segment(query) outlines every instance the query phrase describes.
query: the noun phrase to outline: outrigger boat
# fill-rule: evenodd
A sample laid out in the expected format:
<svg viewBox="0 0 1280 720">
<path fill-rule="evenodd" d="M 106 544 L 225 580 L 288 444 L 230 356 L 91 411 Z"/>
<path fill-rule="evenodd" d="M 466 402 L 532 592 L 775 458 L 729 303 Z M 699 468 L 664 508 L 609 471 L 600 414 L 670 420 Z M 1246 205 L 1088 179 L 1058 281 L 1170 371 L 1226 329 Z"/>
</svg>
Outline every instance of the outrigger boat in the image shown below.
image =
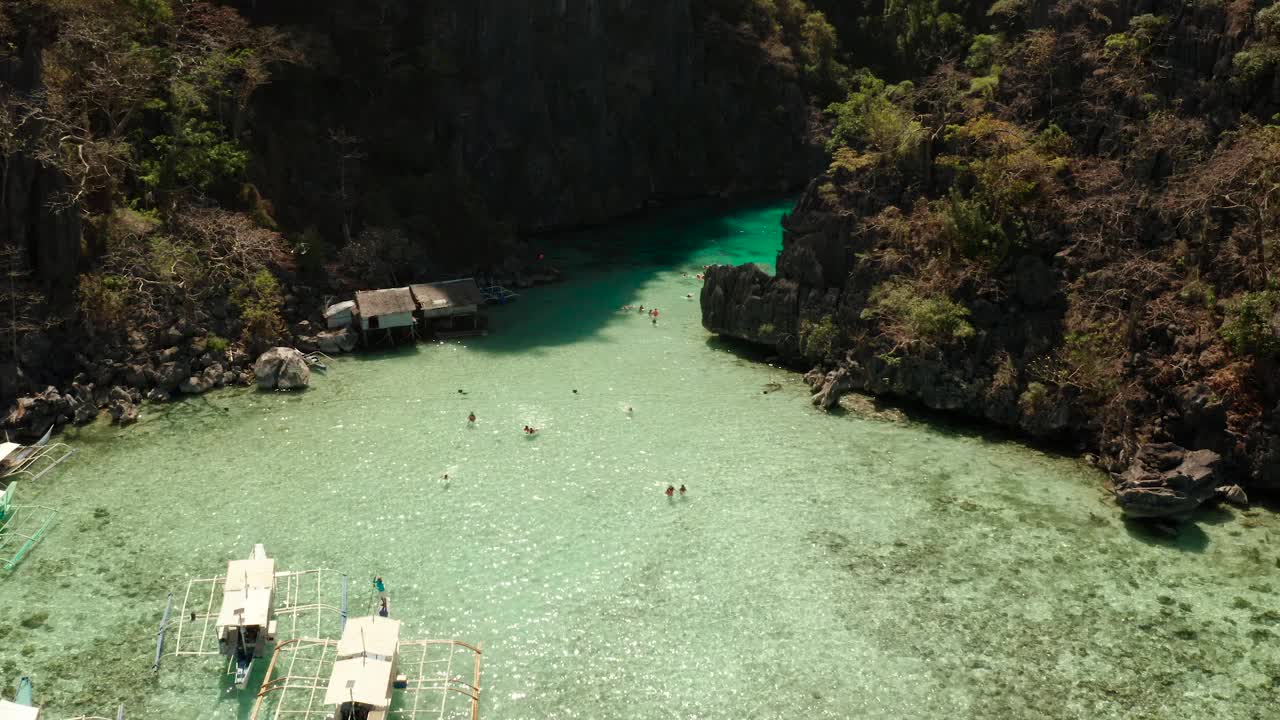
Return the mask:
<svg viewBox="0 0 1280 720">
<path fill-rule="evenodd" d="M 254 720 L 478 720 L 481 648 L 456 640 L 400 641 L 401 621 L 377 615 L 349 619 L 340 639 L 302 639 L 279 643 L 250 717 Z M 403 696 L 398 702 L 394 698 L 398 690 Z"/>
<path fill-rule="evenodd" d="M 34 705 L 34 689 L 33 684 L 29 677 L 23 676 L 19 680 L 17 693 L 13 702 L 0 699 L 0 720 L 40 720 L 40 709 Z M 109 720 L 100 716 L 78 716 L 69 720 Z M 125 706 L 120 704 L 115 720 L 125 720 Z"/>
<path fill-rule="evenodd" d="M 17 505 L 15 501 L 18 483 L 12 481 L 0 494 L 0 563 L 5 571 L 14 569 L 39 541 L 56 520 L 57 512 L 50 508 L 36 505 Z"/>
<path fill-rule="evenodd" d="M 268 646 L 274 643 L 277 624 L 274 618 L 275 561 L 267 556 L 264 545 L 256 543 L 249 559 L 229 561 L 223 589 L 223 600 L 216 626 L 220 654 L 230 657 L 234 663 L 234 681 L 237 688 L 243 689 L 247 682 L 253 661 L 263 656 Z"/>
<path fill-rule="evenodd" d="M 14 701 L 0 699 L 0 720 L 38 720 L 40 713 L 40 709 L 34 706 L 33 695 L 33 684 L 29 677 L 23 676 L 19 679 L 18 688 Z"/>
<path fill-rule="evenodd" d="M 73 455 L 75 451 L 64 443 L 50 443 L 53 427 L 51 426 L 35 444 L 25 446 L 17 443 L 7 441 L 0 444 L 0 478 L 23 476 L 30 480 L 36 480 Z"/>
<path fill-rule="evenodd" d="M 305 634 L 322 634 L 327 616 L 345 613 L 345 576 L 342 576 L 343 607 L 325 604 L 324 578 L 330 574 L 322 570 L 277 571 L 275 560 L 267 555 L 264 545 L 256 543 L 248 559 L 229 561 L 225 575 L 212 578 L 193 579 L 189 581 L 177 616 L 170 622 L 173 600 L 172 593 L 158 632 L 154 668 L 158 671 L 167 635 L 174 637 L 172 655 L 225 656 L 228 660 L 228 670 L 237 689 L 245 689 L 256 661 L 270 653 L 280 634 L 285 638 L 295 638 Z M 220 594 L 221 604 L 215 615 L 214 605 Z"/>
<path fill-rule="evenodd" d="M 338 720 L 385 720 L 392 701 L 393 686 L 403 687 L 407 680 L 396 673 L 401 622 L 389 618 L 370 616 L 355 618 L 349 621 L 337 646 L 336 660 L 326 688 L 324 704 L 335 707 L 334 717 Z"/>
</svg>

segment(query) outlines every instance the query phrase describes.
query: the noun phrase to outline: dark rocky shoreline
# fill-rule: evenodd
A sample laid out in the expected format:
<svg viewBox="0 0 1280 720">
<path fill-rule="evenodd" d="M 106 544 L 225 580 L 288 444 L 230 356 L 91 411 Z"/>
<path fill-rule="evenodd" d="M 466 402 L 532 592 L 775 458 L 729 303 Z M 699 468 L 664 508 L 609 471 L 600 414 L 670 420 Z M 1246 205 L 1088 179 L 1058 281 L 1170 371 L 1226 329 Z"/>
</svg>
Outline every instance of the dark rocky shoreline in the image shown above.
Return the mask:
<svg viewBox="0 0 1280 720">
<path fill-rule="evenodd" d="M 976 307 L 972 318 L 980 339 L 932 355 L 888 357 L 884 346 L 873 342 L 835 344 L 836 351 L 816 350 L 807 342 L 822 319 L 836 318 L 835 329 L 846 337 L 856 332 L 873 278 L 861 277 L 853 266 L 859 246 L 846 234 L 851 226 L 848 217 L 814 208 L 813 185 L 784 222 L 784 246 L 777 259 L 778 274 L 773 277 L 754 265 L 708 267 L 700 298 L 704 327 L 711 332 L 773 350 L 782 363 L 804 373 L 814 404 L 826 410 L 836 408 L 842 396 L 856 392 L 915 403 L 928 409 L 1007 429 L 1023 437 L 1095 456 L 1098 465 L 1110 473 L 1120 507 L 1131 517 L 1183 516 L 1205 501 L 1217 498 L 1245 506 L 1247 492 L 1275 490 L 1274 474 L 1249 475 L 1251 463 L 1266 463 L 1263 458 L 1243 458 L 1225 445 L 1189 449 L 1169 440 L 1169 434 L 1149 428 L 1129 437 L 1106 437 L 1090 407 L 1071 391 L 1051 393 L 1029 402 L 1030 378 L 1005 385 L 982 355 L 993 345 L 1016 338 L 1029 353 L 1044 353 L 1058 341 L 1058 330 L 1048 306 L 1054 303 L 1056 276 L 1043 262 L 1018 263 L 1013 275 L 1010 300 L 1019 308 Z M 1180 424 L 1198 425 L 1214 421 L 1213 414 L 1173 418 Z M 1134 413 L 1150 412 L 1157 423 L 1167 419 L 1152 406 L 1133 408 Z M 1183 396 L 1199 392 L 1193 385 L 1182 389 Z M 1141 426 L 1140 416 L 1127 423 L 1128 427 Z"/>
<path fill-rule="evenodd" d="M 81 336 L 72 363 L 62 363 L 76 369 L 69 377 L 57 377 L 39 390 L 31 390 L 13 401 L 3 419 L 3 429 L 17 441 L 35 441 L 51 427 L 90 423 L 105 411 L 115 424 L 127 425 L 137 421 L 143 402 L 162 403 L 224 387 L 247 386 L 255 384 L 254 364 L 259 354 L 239 343 L 210 347 L 213 338 L 236 337 L 241 326 L 222 303 L 197 313 L 198 323 L 177 319 L 160 332 L 130 331 L 122 341 Z M 319 351 L 332 354 L 354 350 L 359 339 L 352 330 L 326 331 L 323 316 L 324 302 L 339 290 L 328 288 L 323 291 L 304 285 L 286 285 L 282 311 L 288 335 L 279 342 L 305 352 Z M 478 274 L 485 282 L 523 289 L 560 280 L 559 271 L 543 262 L 521 259 L 525 253 L 509 257 L 503 264 Z M 29 333 L 22 337 L 19 366 L 22 370 L 40 368 L 41 378 L 50 378 L 49 356 L 64 339 L 52 333 Z"/>
</svg>

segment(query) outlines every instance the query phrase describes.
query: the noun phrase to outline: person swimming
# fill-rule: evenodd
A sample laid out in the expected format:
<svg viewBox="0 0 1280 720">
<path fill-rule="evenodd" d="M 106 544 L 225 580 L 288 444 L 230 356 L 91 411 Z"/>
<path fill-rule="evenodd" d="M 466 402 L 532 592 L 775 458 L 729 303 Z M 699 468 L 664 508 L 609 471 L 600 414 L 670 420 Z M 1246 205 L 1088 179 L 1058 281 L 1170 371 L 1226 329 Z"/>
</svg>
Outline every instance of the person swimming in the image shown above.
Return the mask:
<svg viewBox="0 0 1280 720">
<path fill-rule="evenodd" d="M 675 489 L 673 485 L 669 485 L 666 489 L 665 494 L 668 498 L 672 498 L 674 495 Z"/>
<path fill-rule="evenodd" d="M 686 495 L 687 490 L 685 485 L 683 483 L 679 488 L 679 493 L 682 497 Z"/>
<path fill-rule="evenodd" d="M 476 422 L 476 416 L 473 410 L 468 416 L 468 423 L 473 424 Z"/>
<path fill-rule="evenodd" d="M 686 296 L 687 299 L 692 299 L 693 297 L 694 296 L 690 293 L 686 294 Z"/>
</svg>

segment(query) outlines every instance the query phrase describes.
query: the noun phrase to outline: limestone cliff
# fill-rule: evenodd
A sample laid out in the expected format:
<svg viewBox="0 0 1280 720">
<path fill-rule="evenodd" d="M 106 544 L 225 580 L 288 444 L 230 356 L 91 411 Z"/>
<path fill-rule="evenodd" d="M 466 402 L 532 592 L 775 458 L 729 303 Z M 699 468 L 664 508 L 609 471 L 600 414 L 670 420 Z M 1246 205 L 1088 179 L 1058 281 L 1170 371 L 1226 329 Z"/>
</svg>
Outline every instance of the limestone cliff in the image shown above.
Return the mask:
<svg viewBox="0 0 1280 720">
<path fill-rule="evenodd" d="M 1262 492 L 1280 487 L 1280 386 L 1275 382 L 1280 336 L 1269 192 L 1280 149 L 1280 132 L 1262 124 L 1280 105 L 1274 53 L 1280 28 L 1251 4 L 1142 3 L 1141 14 L 1123 3 L 1039 3 L 972 47 L 964 65 L 946 65 L 909 87 L 890 89 L 865 81 L 848 113 L 850 132 L 828 171 L 815 178 L 786 220 L 776 278 L 751 267 L 711 268 L 701 297 L 704 323 L 710 331 L 771 346 L 792 365 L 814 369 L 815 403 L 831 405 L 850 388 L 900 398 L 1099 453 L 1105 465 L 1117 472 L 1171 446 L 1218 453 L 1223 459 L 1217 480 L 1200 473 L 1197 488 L 1230 479 Z M 889 144 L 871 131 L 871 118 L 882 125 L 900 123 Z"/>
<path fill-rule="evenodd" d="M 330 3 L 293 2 L 241 3 L 253 18 L 280 26 L 305 41 L 312 62 L 288 71 L 262 93 L 257 106 L 264 192 L 300 224 L 319 218 L 337 226 L 329 201 L 338 185 L 336 150 L 326 141 L 332 130 L 342 130 L 362 144 L 355 204 L 371 223 L 404 217 L 422 237 L 453 231 L 448 216 L 468 212 L 467 202 L 523 231 L 598 223 L 668 200 L 720 194 L 781 191 L 799 187 L 821 166 L 809 98 L 802 86 L 797 60 L 784 45 L 766 43 L 748 23 L 725 20 L 712 3 L 693 0 L 579 0 L 513 4 L 496 0 L 430 2 Z"/>
</svg>

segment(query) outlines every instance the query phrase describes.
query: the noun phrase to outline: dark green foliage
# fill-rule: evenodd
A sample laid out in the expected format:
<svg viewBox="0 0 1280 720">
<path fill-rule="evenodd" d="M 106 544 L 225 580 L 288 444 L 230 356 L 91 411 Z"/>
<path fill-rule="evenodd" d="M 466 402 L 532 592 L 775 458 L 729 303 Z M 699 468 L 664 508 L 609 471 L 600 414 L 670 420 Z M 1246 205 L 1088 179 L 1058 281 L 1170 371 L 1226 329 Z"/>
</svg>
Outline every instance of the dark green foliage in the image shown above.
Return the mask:
<svg viewBox="0 0 1280 720">
<path fill-rule="evenodd" d="M 829 356 L 836 347 L 840 332 L 831 315 L 825 315 L 817 323 L 807 320 L 802 320 L 800 326 L 800 340 L 803 353 L 807 356 L 817 358 Z M 762 334 L 767 334 L 762 331 L 766 328 L 761 326 Z M 769 326 L 768 330 L 772 331 L 772 326 Z"/>
<path fill-rule="evenodd" d="M 1280 340 L 1271 324 L 1280 300 L 1280 291 L 1269 289 L 1265 291 L 1246 292 L 1228 305 L 1227 316 L 1219 330 L 1219 335 L 1238 356 L 1265 356 L 1280 352 Z"/>
<path fill-rule="evenodd" d="M 844 101 L 831 104 L 826 111 L 835 120 L 827 150 L 834 152 L 842 147 L 867 147 L 896 156 L 907 155 L 924 140 L 923 127 L 897 103 L 914 88 L 909 81 L 890 86 L 867 70 L 860 70 L 851 81 L 852 89 Z"/>
<path fill-rule="evenodd" d="M 220 187 L 225 188 L 242 176 L 248 161 L 248 152 L 226 135 L 226 128 L 214 121 L 187 119 L 179 125 L 174 135 L 157 135 L 150 142 L 154 152 L 152 156 L 143 160 L 140 179 L 149 189 L 170 191 L 185 190 L 208 192 Z"/>
<path fill-rule="evenodd" d="M 976 73 L 985 74 L 996 61 L 998 51 L 1000 47 L 1000 41 L 997 36 L 989 34 L 980 34 L 974 36 L 969 48 L 965 63 L 966 68 Z"/>
<path fill-rule="evenodd" d="M 285 330 L 281 310 L 283 302 L 278 282 L 269 271 L 261 270 L 251 280 L 238 287 L 236 293 L 236 302 L 240 309 L 243 326 L 242 340 L 250 347 L 262 347 L 284 336 Z"/>
<path fill-rule="evenodd" d="M 867 306 L 861 313 L 861 319 L 878 321 L 883 334 L 899 347 L 921 346 L 932 347 L 953 343 L 973 336 L 976 332 L 968 320 L 969 312 L 967 308 L 934 290 L 904 282 L 888 281 L 876 287 L 869 297 Z"/>
<path fill-rule="evenodd" d="M 994 264 L 1002 262 L 1008 255 L 1011 245 L 1010 239 L 995 217 L 991 209 L 983 199 L 975 197 L 966 197 L 953 187 L 945 203 L 946 235 L 955 249 L 966 258 L 982 260 Z"/>
</svg>

